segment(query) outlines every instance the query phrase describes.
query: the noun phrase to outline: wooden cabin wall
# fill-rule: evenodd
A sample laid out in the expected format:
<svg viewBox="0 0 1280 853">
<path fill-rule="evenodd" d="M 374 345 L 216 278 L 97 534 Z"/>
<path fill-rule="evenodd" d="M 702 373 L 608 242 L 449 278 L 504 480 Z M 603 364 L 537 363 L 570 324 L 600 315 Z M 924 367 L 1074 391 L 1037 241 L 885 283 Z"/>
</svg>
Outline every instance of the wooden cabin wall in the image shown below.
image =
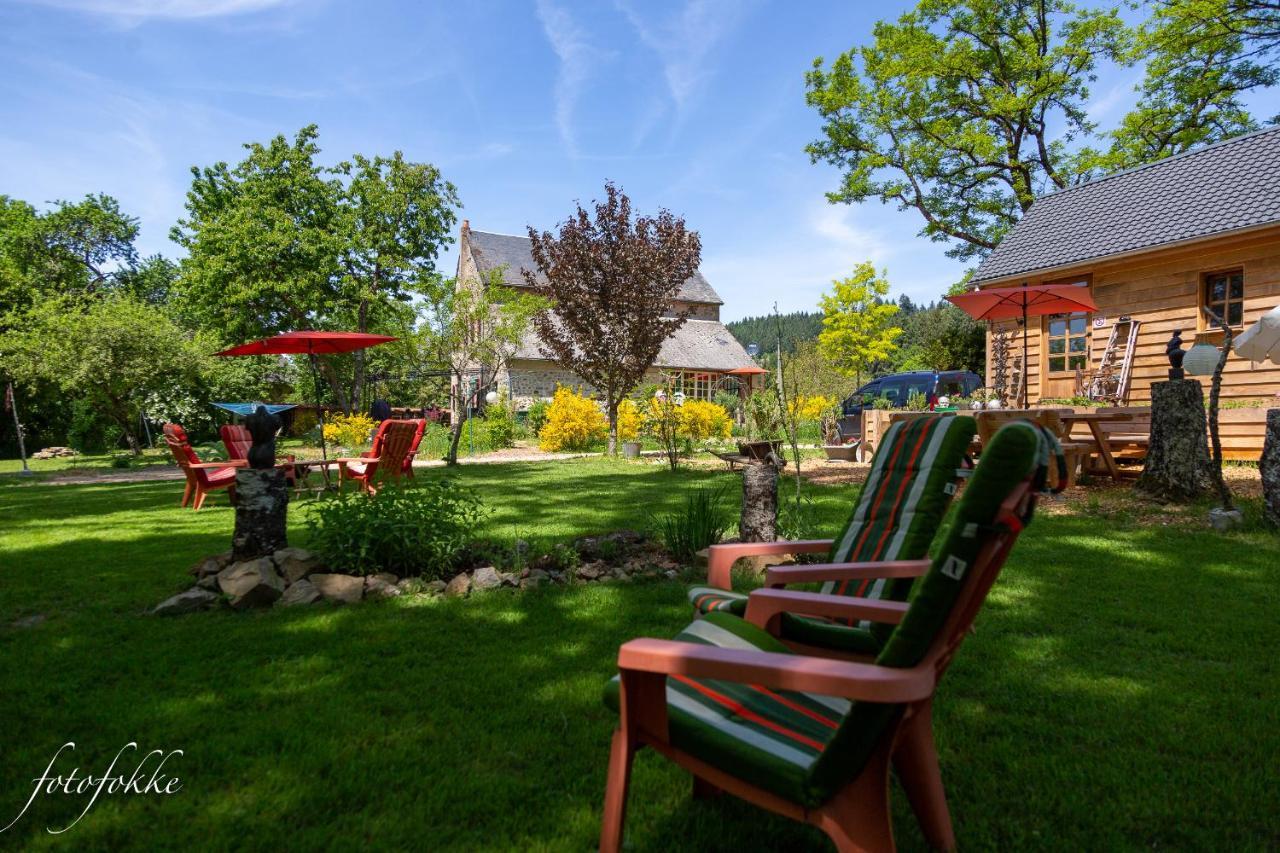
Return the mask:
<svg viewBox="0 0 1280 853">
<path fill-rule="evenodd" d="M 1280 228 L 1245 237 L 1149 253 L 1140 256 L 1027 279 L 1028 284 L 1089 280 L 1098 315 L 1106 318 L 1104 327 L 1089 329 L 1090 367 L 1100 362 L 1113 322 L 1123 314 L 1142 321 L 1135 357 L 1129 402 L 1139 404 L 1150 402 L 1150 383 L 1166 378 L 1168 366 L 1164 351 L 1173 330 L 1181 327 L 1186 349 L 1195 341 L 1197 331 L 1204 328 L 1198 308 L 1203 274 L 1241 267 L 1244 273 L 1244 330 L 1262 315 L 1280 304 Z M 1223 399 L 1270 399 L 1280 392 L 1280 368 L 1272 364 L 1255 365 L 1233 354 L 1224 370 Z M 1071 396 L 1073 382 L 1053 378 L 1041 383 L 1040 356 L 1043 333 L 1040 319 L 1031 318 L 1027 340 L 1029 351 L 1029 399 Z M 1011 362 L 1021 354 L 1021 330 L 1013 321 L 1002 325 L 1014 332 L 1010 346 Z M 987 383 L 993 382 L 990 334 L 988 337 Z M 1205 336 L 1218 343 L 1221 334 L 1209 334 Z"/>
</svg>

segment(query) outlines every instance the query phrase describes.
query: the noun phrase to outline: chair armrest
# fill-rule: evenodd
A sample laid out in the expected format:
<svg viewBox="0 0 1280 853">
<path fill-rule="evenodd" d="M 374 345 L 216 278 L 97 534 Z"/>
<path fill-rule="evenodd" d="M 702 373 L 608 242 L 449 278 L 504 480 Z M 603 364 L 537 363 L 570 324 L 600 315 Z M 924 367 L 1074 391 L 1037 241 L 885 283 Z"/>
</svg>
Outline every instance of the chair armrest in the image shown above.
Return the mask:
<svg viewBox="0 0 1280 853">
<path fill-rule="evenodd" d="M 380 457 L 341 457 L 335 460 L 335 461 L 341 464 L 356 462 L 368 464 L 369 463 L 380 461 Z"/>
<path fill-rule="evenodd" d="M 209 462 L 189 463 L 188 467 L 195 469 L 214 469 L 247 467 L 247 463 L 236 464 L 237 461 Z"/>
<path fill-rule="evenodd" d="M 766 573 L 766 586 L 780 588 L 793 583 L 890 578 L 911 578 L 923 576 L 932 564 L 931 559 L 876 562 L 859 562 L 770 567 Z"/>
<path fill-rule="evenodd" d="M 731 589 L 730 569 L 735 561 L 741 557 L 779 555 L 799 553 L 819 553 L 830 550 L 834 540 L 799 540 L 793 541 L 780 540 L 772 542 L 731 543 L 712 545 L 709 550 L 707 578 L 709 585 L 726 590 Z"/>
<path fill-rule="evenodd" d="M 778 631 L 776 622 L 783 613 L 867 621 L 895 625 L 899 623 L 909 608 L 906 602 L 884 601 L 850 596 L 771 589 L 753 591 L 749 597 L 745 618 L 750 622 L 776 635 Z"/>
<path fill-rule="evenodd" d="M 618 665 L 623 672 L 642 672 L 756 684 L 766 687 L 844 697 L 852 700 L 885 703 L 911 702 L 926 699 L 934 693 L 936 675 L 932 667 L 892 668 L 871 664 L 750 650 L 727 649 L 692 643 L 642 638 L 625 643 L 619 650 Z"/>
</svg>

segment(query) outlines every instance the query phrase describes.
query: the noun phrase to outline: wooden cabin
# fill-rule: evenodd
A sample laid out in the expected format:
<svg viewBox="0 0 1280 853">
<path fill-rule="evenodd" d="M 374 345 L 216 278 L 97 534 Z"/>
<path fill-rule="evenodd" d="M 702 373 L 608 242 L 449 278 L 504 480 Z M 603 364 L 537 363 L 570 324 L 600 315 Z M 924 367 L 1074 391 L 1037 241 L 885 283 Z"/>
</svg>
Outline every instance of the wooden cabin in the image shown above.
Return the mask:
<svg viewBox="0 0 1280 853">
<path fill-rule="evenodd" d="M 979 289 L 1051 283 L 1079 284 L 1089 288 L 1097 312 L 1030 318 L 1025 330 L 1019 320 L 995 325 L 992 330 L 1008 334 L 1010 382 L 1020 380 L 1023 335 L 1029 348 L 1025 375 L 1028 401 L 1069 398 L 1087 392 L 1100 367 L 1108 366 L 1114 379 L 1126 377 L 1115 404 L 1149 404 L 1151 383 L 1167 378 L 1166 347 L 1174 330 L 1181 330 L 1185 349 L 1198 340 L 1219 344 L 1223 333 L 1212 328 L 1204 307 L 1224 316 L 1237 334 L 1280 303 L 1280 127 L 1273 127 L 1047 195 L 1038 200 L 976 271 L 971 282 Z M 1262 444 L 1266 406 L 1280 406 L 1280 366 L 1252 363 L 1232 354 L 1224 373 L 1222 398 L 1244 408 L 1223 411 L 1225 444 L 1230 456 L 1257 459 Z M 988 385 L 994 382 L 993 338 L 988 333 Z M 1126 345 L 1131 330 L 1134 334 L 1132 349 Z"/>
</svg>

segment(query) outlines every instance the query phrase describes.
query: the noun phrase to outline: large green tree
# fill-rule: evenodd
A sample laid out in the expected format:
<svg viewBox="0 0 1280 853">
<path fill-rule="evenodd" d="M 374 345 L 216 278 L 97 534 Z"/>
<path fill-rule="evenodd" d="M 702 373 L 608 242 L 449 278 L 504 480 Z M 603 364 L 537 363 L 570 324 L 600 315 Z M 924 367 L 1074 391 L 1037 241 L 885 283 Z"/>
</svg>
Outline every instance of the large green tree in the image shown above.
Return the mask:
<svg viewBox="0 0 1280 853">
<path fill-rule="evenodd" d="M 1126 28 L 1115 10 L 1082 10 L 1063 0 L 922 0 L 916 8 L 895 21 L 876 24 L 872 43 L 843 53 L 828 65 L 818 58 L 807 76 L 808 101 L 823 118 L 822 136 L 807 147 L 812 160 L 832 163 L 843 170 L 841 186 L 827 196 L 833 202 L 858 203 L 872 198 L 916 211 L 924 218 L 923 236 L 951 243 L 948 255 L 966 260 L 988 252 L 1042 191 L 1068 186 L 1075 179 L 1068 145 L 1093 130 L 1086 113 L 1090 83 L 1100 58 L 1120 55 L 1126 44 Z"/>
<path fill-rule="evenodd" d="M 319 163 L 318 129 L 313 125 L 302 128 L 291 140 L 279 135 L 266 144 L 247 143 L 247 157 L 234 167 L 222 162 L 203 169 L 193 168 L 193 184 L 187 196 L 187 215 L 172 231 L 173 239 L 188 250 L 180 280 L 180 291 L 192 310 L 231 340 L 250 339 L 296 329 L 339 329 L 401 333 L 410 329 L 413 314 L 410 302 L 432 276 L 440 247 L 450 241 L 458 201 L 455 188 L 431 165 L 406 161 L 398 151 L 390 157 L 357 157 L 329 168 Z M 357 355 L 352 370 L 341 372 L 330 359 L 318 360 L 335 401 L 347 411 L 357 402 L 365 381 L 365 359 Z"/>
<path fill-rule="evenodd" d="M 823 329 L 818 338 L 818 351 L 837 371 L 861 384 L 861 378 L 872 366 L 889 358 L 897 349 L 896 342 L 903 330 L 893 322 L 900 309 L 896 303 L 883 301 L 889 290 L 888 281 L 878 273 L 871 262 L 863 262 L 857 266 L 850 277 L 833 282 L 832 293 L 823 296 L 820 301 L 823 317 Z"/>
<path fill-rule="evenodd" d="M 86 300 L 78 297 L 49 298 L 36 305 L 26 314 L 22 328 L 8 331 L 0 340 L 0 351 L 4 354 L 6 372 L 25 385 L 44 381 L 58 386 L 66 399 L 86 402 L 120 429 L 133 452 L 140 452 L 140 416 L 149 397 L 172 394 L 174 388 L 191 386 L 197 382 L 197 373 L 188 338 L 163 311 L 123 292 Z"/>
<path fill-rule="evenodd" d="M 1251 0 L 1164 0 L 1155 4 L 1151 16 L 1140 28 L 1128 63 L 1146 65 L 1138 103 L 1107 136 L 1111 146 L 1101 154 L 1086 153 L 1082 164 L 1106 171 L 1136 166 L 1249 131 L 1259 126 L 1242 101 L 1246 92 L 1276 84 L 1280 75 L 1269 56 L 1280 42 L 1280 3 Z"/>
</svg>

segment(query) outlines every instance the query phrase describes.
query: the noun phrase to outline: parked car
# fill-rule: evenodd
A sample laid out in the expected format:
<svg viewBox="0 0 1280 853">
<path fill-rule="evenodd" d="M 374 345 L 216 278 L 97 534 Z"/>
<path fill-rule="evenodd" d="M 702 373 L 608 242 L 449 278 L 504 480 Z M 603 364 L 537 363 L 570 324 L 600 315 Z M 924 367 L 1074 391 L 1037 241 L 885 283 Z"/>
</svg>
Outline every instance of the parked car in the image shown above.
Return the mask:
<svg viewBox="0 0 1280 853">
<path fill-rule="evenodd" d="M 861 416 L 864 409 L 871 408 L 876 399 L 887 398 L 890 408 L 905 408 L 910 397 L 916 393 L 924 395 L 931 409 L 936 405 L 940 397 L 966 397 L 983 386 L 983 381 L 977 374 L 967 371 L 915 371 L 888 375 L 875 379 L 859 388 L 843 401 L 840 428 L 842 437 L 858 436 L 861 431 Z"/>
</svg>

